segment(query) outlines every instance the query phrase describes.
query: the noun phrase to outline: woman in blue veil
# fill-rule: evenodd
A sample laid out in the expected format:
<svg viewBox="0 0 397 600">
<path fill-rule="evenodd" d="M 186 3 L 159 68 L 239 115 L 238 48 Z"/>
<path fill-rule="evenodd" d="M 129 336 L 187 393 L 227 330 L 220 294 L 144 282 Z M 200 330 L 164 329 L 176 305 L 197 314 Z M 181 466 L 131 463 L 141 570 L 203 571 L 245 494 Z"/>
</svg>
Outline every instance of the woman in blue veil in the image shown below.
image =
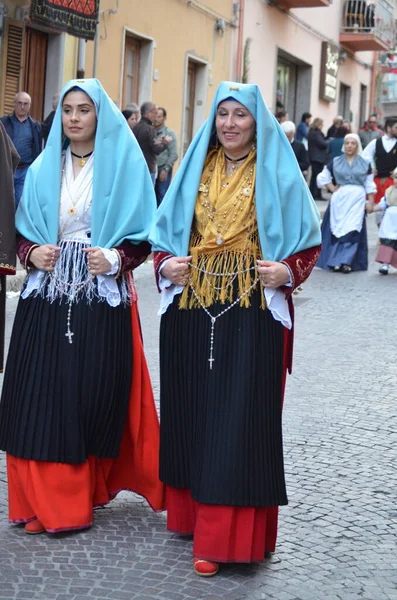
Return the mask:
<svg viewBox="0 0 397 600">
<path fill-rule="evenodd" d="M 10 522 L 25 523 L 26 533 L 54 532 L 89 527 L 93 522 L 93 506 L 109 502 L 122 488 L 134 490 L 146 497 L 154 508 L 162 509 L 163 488 L 158 479 L 158 422 L 142 346 L 132 270 L 143 262 L 151 250 L 147 240 L 156 205 L 153 188 L 143 155 L 123 116 L 96 79 L 72 80 L 64 87 L 45 149 L 29 170 L 16 218 L 19 257 L 28 272 L 15 317 L 0 406 L 0 447 L 7 452 Z"/>
<path fill-rule="evenodd" d="M 278 506 L 287 503 L 282 452 L 281 416 L 286 370 L 291 368 L 293 311 L 291 294 L 309 275 L 319 254 L 320 240 L 319 215 L 287 138 L 265 104 L 257 86 L 223 82 L 217 90 L 208 119 L 194 138 L 167 194 L 157 213 L 150 237 L 155 254 L 156 273 L 161 294 L 160 370 L 161 394 L 160 478 L 166 485 L 167 525 L 170 530 L 193 535 L 194 571 L 201 576 L 215 576 L 221 562 L 250 562 L 264 559 L 266 552 L 273 552 L 276 544 Z"/>
</svg>

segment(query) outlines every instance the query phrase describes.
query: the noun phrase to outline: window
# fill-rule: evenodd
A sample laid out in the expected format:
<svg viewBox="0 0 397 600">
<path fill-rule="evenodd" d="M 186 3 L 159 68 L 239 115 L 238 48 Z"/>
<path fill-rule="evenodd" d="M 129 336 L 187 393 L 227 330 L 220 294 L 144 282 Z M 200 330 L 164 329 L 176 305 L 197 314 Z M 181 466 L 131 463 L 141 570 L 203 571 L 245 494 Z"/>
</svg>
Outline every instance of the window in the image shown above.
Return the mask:
<svg viewBox="0 0 397 600">
<path fill-rule="evenodd" d="M 139 103 L 139 75 L 140 65 L 141 43 L 138 39 L 127 36 L 125 42 L 124 70 L 123 83 L 123 107 L 124 107 L 132 103 Z"/>
<path fill-rule="evenodd" d="M 185 122 L 183 146 L 183 153 L 185 153 L 193 137 L 194 113 L 196 89 L 197 64 L 189 60 L 188 63 L 187 75 L 186 90 L 185 113 Z"/>
</svg>

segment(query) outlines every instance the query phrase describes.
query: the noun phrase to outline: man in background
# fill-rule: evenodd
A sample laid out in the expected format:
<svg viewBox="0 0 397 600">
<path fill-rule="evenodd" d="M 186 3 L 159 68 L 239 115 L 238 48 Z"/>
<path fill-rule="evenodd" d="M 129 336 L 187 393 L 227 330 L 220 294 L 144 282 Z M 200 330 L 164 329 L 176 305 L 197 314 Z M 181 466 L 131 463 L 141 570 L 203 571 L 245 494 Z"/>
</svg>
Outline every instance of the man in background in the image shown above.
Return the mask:
<svg viewBox="0 0 397 600">
<path fill-rule="evenodd" d="M 368 119 L 364 127 L 360 132 L 359 135 L 362 145 L 363 149 L 373 140 L 378 138 L 382 136 L 383 132 L 378 128 L 377 116 L 375 114 L 371 114 Z"/>
<path fill-rule="evenodd" d="M 157 138 L 156 130 L 153 124 L 157 117 L 157 105 L 152 102 L 144 102 L 141 107 L 141 120 L 133 127 L 133 132 L 139 144 L 148 166 L 151 177 L 154 185 L 156 180 L 157 172 L 157 156 L 167 148 L 168 144 L 172 142 L 172 136 L 166 136 L 162 138 Z"/>
<path fill-rule="evenodd" d="M 155 186 L 155 190 L 158 207 L 160 205 L 168 189 L 171 182 L 173 167 L 178 158 L 177 147 L 177 140 L 175 132 L 168 128 L 165 123 L 167 117 L 167 113 L 165 109 L 159 106 L 157 113 L 157 116 L 154 122 L 154 124 L 157 134 L 157 138 L 160 140 L 168 136 L 172 138 L 172 141 L 167 145 L 166 149 L 157 156 L 157 163 L 158 171 Z"/>
<path fill-rule="evenodd" d="M 46 118 L 42 124 L 42 132 L 44 144 L 46 144 L 52 125 L 53 121 L 59 101 L 60 96 L 59 92 L 53 96 L 52 101 L 52 110 Z"/>
<path fill-rule="evenodd" d="M 20 157 L 20 162 L 14 176 L 14 188 L 15 204 L 17 209 L 23 191 L 24 183 L 28 168 L 42 151 L 42 135 L 41 124 L 30 117 L 29 114 L 31 106 L 31 97 L 25 92 L 20 92 L 15 95 L 14 104 L 14 112 L 10 115 L 5 116 L 0 119 L 8 135 L 11 139 Z"/>
</svg>

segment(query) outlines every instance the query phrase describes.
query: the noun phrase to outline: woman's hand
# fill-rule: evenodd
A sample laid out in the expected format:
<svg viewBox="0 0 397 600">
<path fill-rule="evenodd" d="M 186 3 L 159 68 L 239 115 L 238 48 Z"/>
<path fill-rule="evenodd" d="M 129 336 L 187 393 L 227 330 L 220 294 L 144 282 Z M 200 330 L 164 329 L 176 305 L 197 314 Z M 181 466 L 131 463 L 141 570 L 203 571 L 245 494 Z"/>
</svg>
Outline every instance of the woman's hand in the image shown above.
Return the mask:
<svg viewBox="0 0 397 600">
<path fill-rule="evenodd" d="M 328 184 L 328 190 L 332 193 L 336 192 L 340 187 L 339 185 Z"/>
<path fill-rule="evenodd" d="M 259 276 L 261 284 L 265 287 L 273 288 L 277 288 L 286 284 L 290 282 L 290 274 L 288 268 L 283 263 L 263 260 L 257 260 L 257 269 Z"/>
<path fill-rule="evenodd" d="M 81 250 L 87 254 L 87 259 L 88 269 L 91 275 L 94 276 L 106 274 L 111 269 L 111 265 L 102 252 L 101 248 L 95 247 L 93 248 L 85 248 Z"/>
<path fill-rule="evenodd" d="M 166 278 L 172 283 L 176 285 L 182 286 L 187 284 L 189 279 L 189 264 L 192 258 L 190 255 L 185 257 L 173 257 L 169 259 L 165 265 L 161 270 L 161 274 Z"/>
<path fill-rule="evenodd" d="M 60 248 L 57 246 L 49 244 L 45 244 L 47 245 L 42 245 L 33 249 L 29 255 L 29 259 L 37 269 L 49 272 L 52 272 L 57 261 L 60 255 Z"/>
<path fill-rule="evenodd" d="M 370 213 L 374 212 L 374 207 L 373 202 L 367 200 L 365 204 L 365 210 L 367 214 L 372 214 Z"/>
</svg>

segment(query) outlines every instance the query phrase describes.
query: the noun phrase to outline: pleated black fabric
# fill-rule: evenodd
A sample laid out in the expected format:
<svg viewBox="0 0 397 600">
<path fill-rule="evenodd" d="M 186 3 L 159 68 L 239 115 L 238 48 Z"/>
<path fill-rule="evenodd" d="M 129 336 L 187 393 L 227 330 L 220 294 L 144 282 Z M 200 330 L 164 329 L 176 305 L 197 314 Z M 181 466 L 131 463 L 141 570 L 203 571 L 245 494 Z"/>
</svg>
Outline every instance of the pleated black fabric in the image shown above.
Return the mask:
<svg viewBox="0 0 397 600">
<path fill-rule="evenodd" d="M 160 477 L 163 482 L 173 487 L 190 489 L 194 499 L 201 503 L 240 506 L 273 506 L 287 503 L 284 474 L 282 443 L 283 326 L 274 320 L 269 310 L 260 309 L 260 290 L 251 297 L 251 308 L 236 306 L 219 318 L 215 325 L 214 361 L 213 370 L 209 370 L 209 357 L 211 320 L 202 309 L 179 310 L 177 296 L 162 318 L 160 337 L 161 421 Z M 214 316 L 224 309 L 225 305 L 215 304 L 208 309 Z"/>
<path fill-rule="evenodd" d="M 82 301 L 72 307 L 71 329 L 74 333 L 72 345 L 66 335 L 68 305 L 63 301 L 50 304 L 39 296 L 19 300 L 9 351 L 0 406 L 0 448 L 19 458 L 76 464 L 84 462 L 90 454 L 104 459 L 117 457 L 129 402 L 132 373 L 132 340 L 130 308 L 125 306 L 111 307 L 105 302 L 93 301 L 91 306 Z"/>
</svg>

